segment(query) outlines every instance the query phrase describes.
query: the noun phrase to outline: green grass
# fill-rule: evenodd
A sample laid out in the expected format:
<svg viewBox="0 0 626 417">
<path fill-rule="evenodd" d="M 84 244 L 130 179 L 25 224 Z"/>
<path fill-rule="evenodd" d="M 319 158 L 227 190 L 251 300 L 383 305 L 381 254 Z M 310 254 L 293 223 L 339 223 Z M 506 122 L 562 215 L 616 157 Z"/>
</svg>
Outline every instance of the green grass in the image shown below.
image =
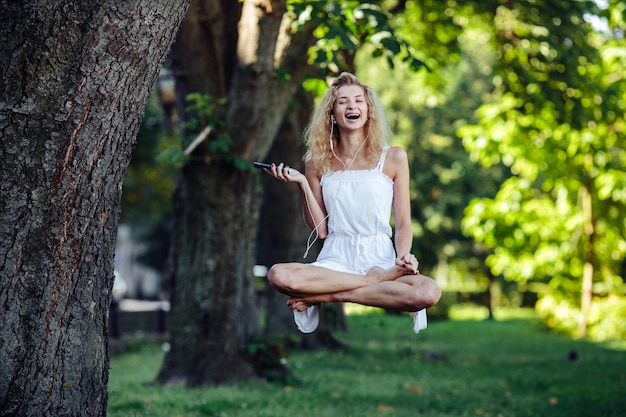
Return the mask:
<svg viewBox="0 0 626 417">
<path fill-rule="evenodd" d="M 349 315 L 350 332 L 337 334 L 338 338 L 350 345 L 350 349 L 338 352 L 321 351 L 293 353 L 288 359 L 289 365 L 302 382 L 293 386 L 278 386 L 260 380 L 234 386 L 198 389 L 164 388 L 152 384 L 163 358 L 161 348 L 154 344 L 146 344 L 129 353 L 114 357 L 111 362 L 108 417 L 148 416 L 153 417 L 245 416 L 264 417 L 326 417 L 503 416 L 595 417 L 622 416 L 626 414 L 626 351 L 623 344 L 615 348 L 570 339 L 544 331 L 531 314 L 496 314 L 497 321 L 478 320 L 483 317 L 474 310 L 457 309 L 454 320 L 429 323 L 429 328 L 418 335 L 412 334 L 409 316 Z M 577 351 L 578 360 L 570 361 L 570 351 Z"/>
</svg>

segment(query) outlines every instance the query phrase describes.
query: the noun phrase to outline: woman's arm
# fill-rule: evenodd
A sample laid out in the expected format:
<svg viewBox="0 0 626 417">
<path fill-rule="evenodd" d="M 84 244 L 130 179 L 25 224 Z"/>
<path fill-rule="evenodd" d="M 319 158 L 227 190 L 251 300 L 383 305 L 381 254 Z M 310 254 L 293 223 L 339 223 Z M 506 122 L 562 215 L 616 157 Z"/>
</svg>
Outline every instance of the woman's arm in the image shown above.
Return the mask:
<svg viewBox="0 0 626 417">
<path fill-rule="evenodd" d="M 311 163 L 307 163 L 305 167 L 305 181 L 299 183 L 303 209 L 303 214 L 305 221 L 311 230 L 317 228 L 317 234 L 319 238 L 323 239 L 328 235 L 327 218 L 326 208 L 324 204 L 321 183 L 321 176 L 318 170 L 313 167 Z"/>
<path fill-rule="evenodd" d="M 324 205 L 321 183 L 321 172 L 310 163 L 305 164 L 305 175 L 297 170 L 281 163 L 278 165 L 272 164 L 271 168 L 264 168 L 264 171 L 281 180 L 287 182 L 294 182 L 298 184 L 302 201 L 303 215 L 305 221 L 308 227 L 312 230 L 317 229 L 317 236 L 322 239 L 328 235 L 327 220 L 327 216 L 326 209 Z"/>
<path fill-rule="evenodd" d="M 394 187 L 393 210 L 395 222 L 395 244 L 397 259 L 400 263 L 408 263 L 417 272 L 417 260 L 411 254 L 413 235 L 411 220 L 410 193 L 409 188 L 409 173 L 408 158 L 406 153 L 402 148 L 394 147 L 388 151 L 387 159 L 385 163 L 385 171 L 389 169 L 388 174 L 394 183 Z"/>
</svg>

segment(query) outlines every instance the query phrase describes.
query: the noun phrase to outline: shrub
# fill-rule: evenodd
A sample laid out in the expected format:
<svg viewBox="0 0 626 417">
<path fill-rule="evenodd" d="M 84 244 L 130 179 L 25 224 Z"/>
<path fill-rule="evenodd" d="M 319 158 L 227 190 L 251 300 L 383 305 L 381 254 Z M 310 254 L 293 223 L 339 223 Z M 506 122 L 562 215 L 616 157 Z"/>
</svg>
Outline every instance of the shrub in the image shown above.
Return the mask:
<svg viewBox="0 0 626 417">
<path fill-rule="evenodd" d="M 624 340 L 626 336 L 626 296 L 611 295 L 607 297 L 594 297 L 590 309 L 587 325 L 587 334 L 590 339 L 598 341 Z M 577 334 L 580 309 L 566 300 L 557 300 L 553 295 L 544 295 L 538 302 L 536 307 L 539 315 L 548 327 L 572 335 Z"/>
</svg>

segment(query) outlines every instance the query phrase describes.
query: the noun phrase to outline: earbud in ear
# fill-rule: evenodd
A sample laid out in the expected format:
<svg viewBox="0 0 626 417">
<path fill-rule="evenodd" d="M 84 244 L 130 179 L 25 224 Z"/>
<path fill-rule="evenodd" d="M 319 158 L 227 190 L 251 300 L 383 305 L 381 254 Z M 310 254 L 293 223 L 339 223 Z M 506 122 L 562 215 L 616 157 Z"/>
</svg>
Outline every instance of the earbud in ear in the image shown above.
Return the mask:
<svg viewBox="0 0 626 417">
<path fill-rule="evenodd" d="M 332 115 L 331 116 L 331 123 L 334 123 L 332 124 L 336 123 L 335 117 Z"/>
</svg>

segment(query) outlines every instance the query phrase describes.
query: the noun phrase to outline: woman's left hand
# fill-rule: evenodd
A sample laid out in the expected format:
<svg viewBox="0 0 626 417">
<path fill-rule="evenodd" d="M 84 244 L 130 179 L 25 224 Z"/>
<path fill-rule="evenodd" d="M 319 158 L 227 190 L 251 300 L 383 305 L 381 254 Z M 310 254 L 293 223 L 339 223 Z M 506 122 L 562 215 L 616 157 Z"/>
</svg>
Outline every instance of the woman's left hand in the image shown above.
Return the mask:
<svg viewBox="0 0 626 417">
<path fill-rule="evenodd" d="M 420 274 L 418 269 L 419 265 L 419 261 L 417 259 L 414 255 L 410 253 L 406 253 L 396 258 L 396 265 L 400 266 L 406 269 L 415 275 Z"/>
</svg>

